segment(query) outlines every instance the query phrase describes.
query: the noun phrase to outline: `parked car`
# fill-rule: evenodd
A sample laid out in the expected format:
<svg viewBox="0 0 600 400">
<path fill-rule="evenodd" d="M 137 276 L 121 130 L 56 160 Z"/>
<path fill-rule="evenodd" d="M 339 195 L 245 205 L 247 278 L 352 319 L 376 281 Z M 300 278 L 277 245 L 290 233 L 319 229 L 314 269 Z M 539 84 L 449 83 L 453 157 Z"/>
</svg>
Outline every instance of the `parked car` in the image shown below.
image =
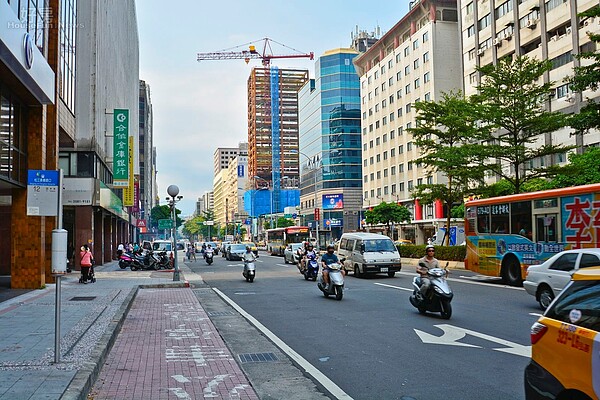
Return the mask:
<svg viewBox="0 0 600 400">
<path fill-rule="evenodd" d="M 243 255 L 246 251 L 246 245 L 241 243 L 235 243 L 229 245 L 227 250 L 226 259 L 231 261 L 232 260 L 242 260 Z"/>
<path fill-rule="evenodd" d="M 303 247 L 303 243 L 290 243 L 292 244 L 288 244 L 284 252 L 284 261 L 287 265 L 287 263 L 296 264 L 299 262 L 300 257 L 298 253 L 298 249 L 300 249 Z"/>
<path fill-rule="evenodd" d="M 397 246 L 402 245 L 411 245 L 413 244 L 410 240 L 406 239 L 400 239 L 396 241 L 393 243 Z"/>
<path fill-rule="evenodd" d="M 527 271 L 526 279 L 523 283 L 525 290 L 536 298 L 543 310 L 547 308 L 553 300 L 569 282 L 573 273 L 582 268 L 586 268 L 596 266 L 600 266 L 600 248 L 588 248 L 584 249 L 568 250 L 556 254 L 540 265 L 530 266 Z"/>
<path fill-rule="evenodd" d="M 600 399 L 600 354 L 598 350 L 600 326 L 600 268 L 592 268 L 579 269 L 574 273 L 570 282 L 545 312 L 531 328 L 531 359 L 524 373 L 525 396 L 527 400 L 556 399 Z"/>
</svg>

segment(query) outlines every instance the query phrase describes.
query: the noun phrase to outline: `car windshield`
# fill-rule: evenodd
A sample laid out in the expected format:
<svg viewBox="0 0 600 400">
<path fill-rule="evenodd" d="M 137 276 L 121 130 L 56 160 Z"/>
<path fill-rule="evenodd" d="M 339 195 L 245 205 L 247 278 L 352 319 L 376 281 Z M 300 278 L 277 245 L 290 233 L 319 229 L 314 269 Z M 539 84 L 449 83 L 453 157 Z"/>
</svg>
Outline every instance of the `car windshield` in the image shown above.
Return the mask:
<svg viewBox="0 0 600 400">
<path fill-rule="evenodd" d="M 158 251 L 171 251 L 171 243 L 169 242 L 156 242 L 154 243 L 153 244 L 153 250 Z"/>
<path fill-rule="evenodd" d="M 545 316 L 551 318 L 564 322 L 584 327 L 596 331 L 600 331 L 600 310 L 597 305 L 600 301 L 600 281 L 574 281 L 560 296 L 545 313 Z"/>
<path fill-rule="evenodd" d="M 232 252 L 233 251 L 237 251 L 244 250 L 246 249 L 246 245 L 244 244 L 232 244 L 230 248 Z"/>
<path fill-rule="evenodd" d="M 397 250 L 391 240 L 381 239 L 376 239 L 372 240 L 364 240 L 365 248 L 365 252 L 396 252 Z"/>
<path fill-rule="evenodd" d="M 250 242 L 246 242 L 242 244 L 244 244 L 244 246 L 250 246 L 252 248 L 256 247 L 256 245 L 254 243 Z"/>
</svg>

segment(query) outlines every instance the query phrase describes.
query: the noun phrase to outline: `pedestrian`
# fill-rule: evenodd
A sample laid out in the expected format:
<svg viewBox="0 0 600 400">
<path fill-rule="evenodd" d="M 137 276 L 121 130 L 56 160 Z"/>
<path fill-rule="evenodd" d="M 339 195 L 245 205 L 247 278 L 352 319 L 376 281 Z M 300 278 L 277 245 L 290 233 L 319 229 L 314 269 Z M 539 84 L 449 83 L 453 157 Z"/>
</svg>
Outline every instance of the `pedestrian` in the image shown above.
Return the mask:
<svg viewBox="0 0 600 400">
<path fill-rule="evenodd" d="M 124 247 L 123 243 L 119 243 L 118 247 L 117 248 L 117 258 L 121 258 L 120 257 L 123 253 L 125 249 L 125 245 Z"/>
<path fill-rule="evenodd" d="M 82 276 L 82 280 L 85 285 L 89 279 L 89 275 L 90 269 L 93 264 L 93 257 L 87 244 L 81 245 L 80 260 L 80 265 Z"/>
</svg>

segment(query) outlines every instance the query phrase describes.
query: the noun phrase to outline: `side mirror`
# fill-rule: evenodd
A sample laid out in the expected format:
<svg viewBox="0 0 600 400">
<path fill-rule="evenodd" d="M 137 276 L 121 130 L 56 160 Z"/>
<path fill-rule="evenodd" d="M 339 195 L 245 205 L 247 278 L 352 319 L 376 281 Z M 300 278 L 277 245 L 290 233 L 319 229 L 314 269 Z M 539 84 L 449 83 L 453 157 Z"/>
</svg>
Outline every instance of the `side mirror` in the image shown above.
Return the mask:
<svg viewBox="0 0 600 400">
<path fill-rule="evenodd" d="M 418 265 L 423 268 L 427 268 L 426 264 L 422 262 L 419 262 Z"/>
<path fill-rule="evenodd" d="M 365 245 L 363 242 L 360 246 L 360 252 L 361 254 L 365 252 Z"/>
</svg>

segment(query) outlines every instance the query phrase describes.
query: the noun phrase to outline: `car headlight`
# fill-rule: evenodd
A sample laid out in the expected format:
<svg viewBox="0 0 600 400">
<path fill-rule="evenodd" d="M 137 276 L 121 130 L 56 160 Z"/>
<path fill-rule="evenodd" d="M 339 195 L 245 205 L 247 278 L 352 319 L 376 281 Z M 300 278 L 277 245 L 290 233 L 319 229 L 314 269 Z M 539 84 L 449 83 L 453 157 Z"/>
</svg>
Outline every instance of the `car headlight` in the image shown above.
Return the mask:
<svg viewBox="0 0 600 400">
<path fill-rule="evenodd" d="M 399 258 L 394 258 L 396 259 L 392 259 L 392 262 L 399 262 L 402 260 Z"/>
</svg>

